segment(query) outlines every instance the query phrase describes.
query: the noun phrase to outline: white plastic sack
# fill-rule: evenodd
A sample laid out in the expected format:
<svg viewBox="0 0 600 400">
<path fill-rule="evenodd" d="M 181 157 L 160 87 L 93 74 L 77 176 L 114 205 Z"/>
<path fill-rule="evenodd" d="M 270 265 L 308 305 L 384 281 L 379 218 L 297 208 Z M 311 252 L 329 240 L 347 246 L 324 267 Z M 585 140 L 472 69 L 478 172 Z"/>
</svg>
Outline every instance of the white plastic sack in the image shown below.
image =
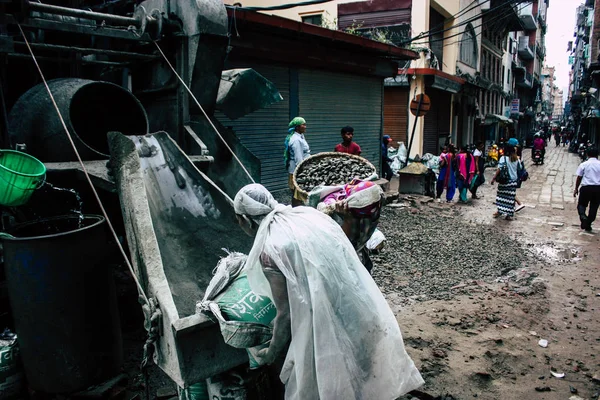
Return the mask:
<svg viewBox="0 0 600 400">
<path fill-rule="evenodd" d="M 366 244 L 367 249 L 372 250 L 379 250 L 382 248 L 384 243 L 386 239 L 384 235 L 377 227 L 369 239 Z"/>
<path fill-rule="evenodd" d="M 406 163 L 407 155 L 407 149 L 404 143 L 405 142 L 399 142 L 398 155 L 399 161 Z"/>
<path fill-rule="evenodd" d="M 286 388 L 285 398 L 289 400 L 319 399 L 324 400 L 353 399 L 372 399 L 393 400 L 425 383 L 405 350 L 400 330 L 395 317 L 372 278 L 361 263 L 355 251 L 338 224 L 325 214 L 308 207 L 291 208 L 277 204 L 261 223 L 245 268 L 252 290 L 257 294 L 273 297 L 259 261 L 262 254 L 273 261 L 286 278 L 290 305 L 292 338 L 280 377 Z"/>
<path fill-rule="evenodd" d="M 397 175 L 398 171 L 402 168 L 402 164 L 398 155 L 394 155 L 396 156 L 390 157 L 392 160 L 391 164 L 390 162 L 390 167 L 392 171 L 393 175 Z"/>
</svg>

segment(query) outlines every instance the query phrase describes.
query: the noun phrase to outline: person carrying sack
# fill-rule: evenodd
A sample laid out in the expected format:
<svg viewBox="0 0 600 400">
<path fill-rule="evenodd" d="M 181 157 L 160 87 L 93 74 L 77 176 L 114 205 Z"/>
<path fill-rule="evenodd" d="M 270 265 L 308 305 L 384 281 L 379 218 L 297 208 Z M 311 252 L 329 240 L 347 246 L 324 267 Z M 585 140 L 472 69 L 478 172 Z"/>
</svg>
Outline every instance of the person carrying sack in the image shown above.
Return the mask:
<svg viewBox="0 0 600 400">
<path fill-rule="evenodd" d="M 272 300 L 277 310 L 273 325 L 273 336 L 268 347 L 256 353 L 256 360 L 261 364 L 276 364 L 281 355 L 285 357 L 279 377 L 285 386 L 285 399 L 290 400 L 318 399 L 322 400 L 361 399 L 393 400 L 421 386 L 424 381 L 404 347 L 402 336 L 396 318 L 373 279 L 361 263 L 353 247 L 340 226 L 327 215 L 311 207 L 289 207 L 278 203 L 261 184 L 251 184 L 243 187 L 234 198 L 234 210 L 239 224 L 246 233 L 255 238 L 244 268 L 251 289 L 257 296 L 266 296 Z"/>
</svg>

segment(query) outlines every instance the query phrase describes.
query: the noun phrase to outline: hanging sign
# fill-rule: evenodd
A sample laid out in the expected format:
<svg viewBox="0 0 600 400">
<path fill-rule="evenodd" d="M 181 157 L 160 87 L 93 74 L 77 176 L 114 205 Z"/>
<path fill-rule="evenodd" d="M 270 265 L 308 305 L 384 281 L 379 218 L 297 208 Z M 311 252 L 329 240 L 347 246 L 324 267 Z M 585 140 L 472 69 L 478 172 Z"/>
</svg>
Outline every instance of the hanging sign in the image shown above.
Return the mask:
<svg viewBox="0 0 600 400">
<path fill-rule="evenodd" d="M 414 115 L 418 117 L 420 116 L 424 116 L 429 110 L 431 106 L 431 102 L 429 97 L 425 94 L 419 94 L 411 101 L 410 106 L 410 112 Z M 418 110 L 418 115 L 416 114 Z"/>
<path fill-rule="evenodd" d="M 516 98 L 518 99 L 513 99 L 511 102 L 510 110 L 511 114 L 519 114 L 520 103 L 520 99 Z"/>
</svg>

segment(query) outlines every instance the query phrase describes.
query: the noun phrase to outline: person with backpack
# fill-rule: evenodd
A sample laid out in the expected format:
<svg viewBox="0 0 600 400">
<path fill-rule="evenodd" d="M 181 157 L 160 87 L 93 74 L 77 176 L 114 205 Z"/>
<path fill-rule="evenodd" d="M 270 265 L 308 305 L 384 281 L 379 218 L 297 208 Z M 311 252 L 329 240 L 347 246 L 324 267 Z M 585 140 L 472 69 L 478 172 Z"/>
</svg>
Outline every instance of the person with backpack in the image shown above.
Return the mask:
<svg viewBox="0 0 600 400">
<path fill-rule="evenodd" d="M 297 166 L 301 161 L 310 156 L 310 148 L 305 138 L 304 134 L 306 131 L 306 122 L 304 118 L 300 117 L 296 117 L 288 124 L 288 134 L 285 140 L 284 160 L 286 168 L 289 174 L 288 181 L 288 185 L 292 192 L 292 205 L 293 207 L 305 204 L 304 203 L 298 191 L 293 182 L 293 174 Z"/>
<path fill-rule="evenodd" d="M 496 182 L 498 182 L 498 186 L 496 199 L 497 211 L 493 215 L 494 219 L 504 214 L 507 220 L 511 220 L 515 212 L 515 206 L 516 190 L 518 186 L 519 176 L 520 172 L 524 167 L 519 159 L 514 146 L 506 145 L 504 151 L 504 155 L 500 158 L 496 172 L 491 181 L 492 186 Z"/>
</svg>

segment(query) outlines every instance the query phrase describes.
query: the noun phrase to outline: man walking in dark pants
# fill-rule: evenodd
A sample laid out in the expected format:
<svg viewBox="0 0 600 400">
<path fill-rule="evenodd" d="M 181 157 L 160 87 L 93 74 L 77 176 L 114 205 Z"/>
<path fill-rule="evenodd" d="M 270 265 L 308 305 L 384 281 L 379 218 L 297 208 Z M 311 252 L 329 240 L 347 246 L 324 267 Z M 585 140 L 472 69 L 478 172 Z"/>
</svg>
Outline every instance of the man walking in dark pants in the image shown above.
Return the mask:
<svg viewBox="0 0 600 400">
<path fill-rule="evenodd" d="M 576 173 L 577 177 L 574 192 L 574 198 L 579 192 L 579 197 L 577 207 L 581 223 L 581 228 L 589 232 L 592 230 L 591 226 L 595 219 L 600 205 L 600 162 L 598 159 L 598 148 L 592 147 L 587 150 L 588 160 L 580 164 Z M 589 204 L 589 210 L 586 216 L 586 211 Z M 578 189 L 581 184 L 581 190 Z"/>
</svg>

